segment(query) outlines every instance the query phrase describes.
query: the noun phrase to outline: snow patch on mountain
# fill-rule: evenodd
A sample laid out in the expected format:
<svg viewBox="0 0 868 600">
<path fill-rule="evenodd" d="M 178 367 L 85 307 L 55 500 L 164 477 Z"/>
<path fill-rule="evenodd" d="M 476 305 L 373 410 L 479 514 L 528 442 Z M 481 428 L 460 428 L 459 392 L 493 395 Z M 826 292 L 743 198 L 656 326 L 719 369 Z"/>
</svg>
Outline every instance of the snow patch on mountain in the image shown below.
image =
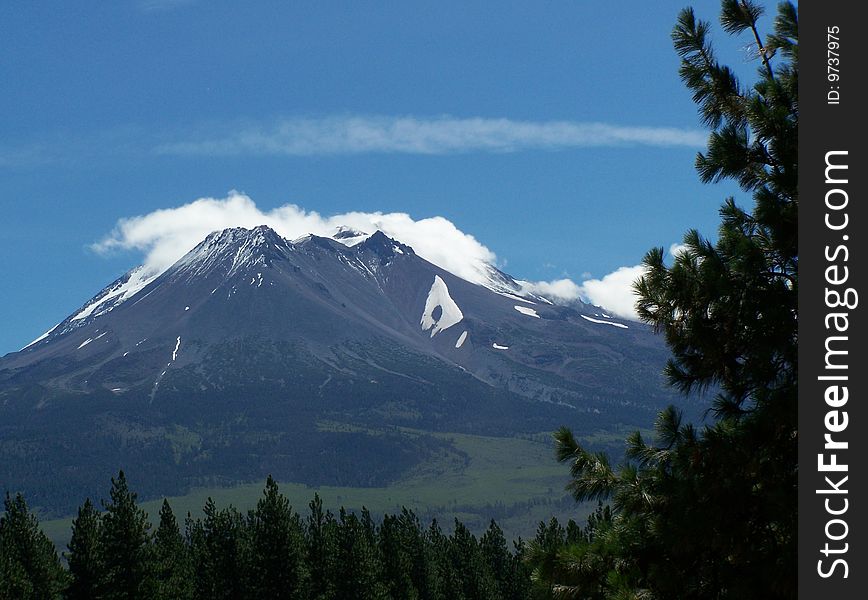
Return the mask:
<svg viewBox="0 0 868 600">
<path fill-rule="evenodd" d="M 493 343 L 492 346 L 494 349 L 501 350 L 508 350 L 509 348 L 508 346 L 504 346 L 496 343 Z"/>
<path fill-rule="evenodd" d="M 146 270 L 143 265 L 130 271 L 128 275 L 120 279 L 93 299 L 77 313 L 67 320 L 70 322 L 81 321 L 90 317 L 96 317 L 109 312 L 145 287 L 160 274 Z"/>
<path fill-rule="evenodd" d="M 461 348 L 464 343 L 467 339 L 468 333 L 467 331 L 464 331 L 459 337 L 457 341 L 456 340 L 455 348 Z"/>
<path fill-rule="evenodd" d="M 594 323 L 610 325 L 619 328 L 628 329 L 628 326 L 619 323 L 597 319 L 583 315 L 579 315 L 584 319 Z"/>
<path fill-rule="evenodd" d="M 53 327 L 47 331 L 37 338 L 32 341 L 20 350 L 24 350 L 36 344 L 46 338 L 60 326 L 60 322 Z"/>
<path fill-rule="evenodd" d="M 355 246 L 371 237 L 371 235 L 346 226 L 339 226 L 331 238 L 349 247 Z"/>
<path fill-rule="evenodd" d="M 498 294 L 516 301 L 518 301 L 530 304 L 536 304 L 535 302 L 530 300 L 511 293 L 504 292 L 495 290 L 492 290 Z"/>
<path fill-rule="evenodd" d="M 537 312 L 533 309 L 528 307 L 523 306 L 519 306 L 515 305 L 514 309 L 522 314 L 533 317 L 537 318 L 541 318 Z"/>
<path fill-rule="evenodd" d="M 94 341 L 95 341 L 101 338 L 107 334 L 109 332 L 103 332 L 103 333 L 99 335 L 94 338 L 89 338 L 87 339 L 79 345 L 77 349 L 80 349 Z"/>
<path fill-rule="evenodd" d="M 438 333 L 460 322 L 463 318 L 463 313 L 449 294 L 448 288 L 444 281 L 436 274 L 434 281 L 428 295 L 420 323 L 423 331 L 431 330 L 432 338 Z M 434 312 L 438 307 L 442 310 L 438 318 L 434 319 Z"/>
</svg>

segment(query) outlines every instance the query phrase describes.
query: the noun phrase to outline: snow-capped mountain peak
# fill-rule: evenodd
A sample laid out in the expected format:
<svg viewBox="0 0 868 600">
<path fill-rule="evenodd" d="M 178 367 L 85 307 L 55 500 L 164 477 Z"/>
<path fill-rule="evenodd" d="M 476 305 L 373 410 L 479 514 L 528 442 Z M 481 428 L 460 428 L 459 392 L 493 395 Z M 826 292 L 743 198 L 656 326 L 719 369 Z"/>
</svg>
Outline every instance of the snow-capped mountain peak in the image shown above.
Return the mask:
<svg viewBox="0 0 868 600">
<path fill-rule="evenodd" d="M 326 251 L 340 256 L 339 260 L 365 276 L 372 276 L 401 257 L 418 259 L 414 249 L 378 230 L 371 234 L 341 226 L 331 237 L 322 237 L 311 234 L 289 241 L 264 224 L 250 229 L 236 227 L 213 232 L 167 269 L 159 270 L 143 265 L 133 269 L 101 291 L 71 316 L 29 344 L 26 349 L 62 336 L 112 311 L 156 282 L 164 275 L 174 281 L 180 280 L 191 282 L 204 277 L 218 276 L 228 279 L 238 274 L 250 275 L 255 283 L 263 280 L 263 270 L 268 268 L 276 261 L 289 260 L 294 253 Z M 553 304 L 547 299 L 528 292 L 521 283 L 489 264 L 479 264 L 477 270 L 478 276 L 464 280 L 519 302 Z"/>
<path fill-rule="evenodd" d="M 339 226 L 331 237 L 331 238 L 336 240 L 349 247 L 354 246 L 366 240 L 370 237 L 370 234 L 362 232 L 347 226 Z"/>
</svg>

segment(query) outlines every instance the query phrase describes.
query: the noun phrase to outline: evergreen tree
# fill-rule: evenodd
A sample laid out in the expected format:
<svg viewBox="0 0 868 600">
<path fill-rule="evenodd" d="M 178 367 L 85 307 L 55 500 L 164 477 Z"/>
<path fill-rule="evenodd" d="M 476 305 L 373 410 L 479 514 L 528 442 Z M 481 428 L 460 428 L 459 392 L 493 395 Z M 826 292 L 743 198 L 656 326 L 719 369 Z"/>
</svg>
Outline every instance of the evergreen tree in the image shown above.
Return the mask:
<svg viewBox="0 0 868 600">
<path fill-rule="evenodd" d="M 704 183 L 731 178 L 754 197 L 753 210 L 744 210 L 731 197 L 724 202 L 716 244 L 691 231 L 684 237 L 684 248 L 667 267 L 660 247 L 645 256 L 646 274 L 636 283 L 638 315 L 663 333 L 673 355 L 665 370 L 670 383 L 686 394 L 705 389 L 719 390 L 713 404 L 713 422 L 701 428 L 683 423 L 680 412 L 671 407 L 657 417 L 655 444 L 648 444 L 638 432 L 628 439 L 627 463 L 615 469 L 605 455 L 587 452 L 565 428 L 556 433 L 558 459 L 570 463 L 573 479 L 569 487 L 578 500 L 609 500 L 614 508 L 608 519 L 599 519 L 584 538 L 553 553 L 534 554 L 536 573 L 557 591 L 592 598 L 646 595 L 658 598 L 793 598 L 796 590 L 797 358 L 797 84 L 798 30 L 796 9 L 789 3 L 780 4 L 773 34 L 762 40 L 757 23 L 763 9 L 751 0 L 722 0 L 721 24 L 728 33 L 750 35 L 760 62 L 758 80 L 751 89 L 743 87 L 731 69 L 719 63 L 709 42 L 709 24 L 696 19 L 692 9 L 683 10 L 673 33 L 674 46 L 682 59 L 681 76 L 698 103 L 703 121 L 712 129 L 706 153 L 699 153 L 695 164 Z"/>
<path fill-rule="evenodd" d="M 338 571 L 337 560 L 337 524 L 331 512 L 323 511 L 322 500 L 317 493 L 309 505 L 310 510 L 305 529 L 306 559 L 309 575 L 309 591 L 311 600 L 335 600 L 336 594 L 335 590 Z"/>
<path fill-rule="evenodd" d="M 497 590 L 497 597 L 503 600 L 522 598 L 517 593 L 516 569 L 519 565 L 514 560 L 514 556 L 510 552 L 502 530 L 492 518 L 488 528 L 479 541 L 479 545 L 483 561 L 490 572 Z"/>
<path fill-rule="evenodd" d="M 460 597 L 470 600 L 494 600 L 498 598 L 497 589 L 488 566 L 483 559 L 478 542 L 464 524 L 455 519 L 455 531 L 449 540 L 448 549 L 448 557 L 460 589 Z"/>
<path fill-rule="evenodd" d="M 415 600 L 420 596 L 413 582 L 413 558 L 412 553 L 415 548 L 411 545 L 413 540 L 408 538 L 399 517 L 386 514 L 383 519 L 379 532 L 379 551 L 382 561 L 382 574 L 391 598 L 400 598 L 410 600 Z"/>
<path fill-rule="evenodd" d="M 219 511 L 213 499 L 208 498 L 204 510 L 204 519 L 194 521 L 188 517 L 187 524 L 188 541 L 190 546 L 196 585 L 195 597 L 201 600 L 239 600 L 245 597 L 247 575 L 250 571 L 247 548 L 246 531 L 243 517 L 233 506 Z"/>
<path fill-rule="evenodd" d="M 340 514 L 338 533 L 338 558 L 339 570 L 336 585 L 336 596 L 342 600 L 383 600 L 389 597 L 381 576 L 376 544 L 372 543 L 371 534 L 364 521 L 360 521 L 354 513 L 347 513 L 342 507 Z"/>
<path fill-rule="evenodd" d="M 249 520 L 251 544 L 251 586 L 254 598 L 289 599 L 307 598 L 307 570 L 304 561 L 305 557 L 303 532 L 299 516 L 293 513 L 286 498 L 280 493 L 277 484 L 270 475 L 267 480 L 263 496 L 259 501 Z"/>
<path fill-rule="evenodd" d="M 68 600 L 90 600 L 99 597 L 99 586 L 104 569 L 102 564 L 100 543 L 101 533 L 101 517 L 95 506 L 88 497 L 78 511 L 77 517 L 72 521 L 72 532 L 66 555 L 69 574 L 71 579 L 64 596 Z"/>
<path fill-rule="evenodd" d="M 157 591 L 156 598 L 168 600 L 187 600 L 193 597 L 192 569 L 185 541 L 180 531 L 177 521 L 168 501 L 164 499 L 160 512 L 160 523 L 154 535 L 153 544 L 154 571 Z"/>
<path fill-rule="evenodd" d="M 28 508 L 24 497 L 19 493 L 13 497 L 7 492 L 5 500 L 5 513 L 0 519 L 0 600 L 47 600 L 57 598 L 66 583 L 65 575 L 56 552 L 52 543 L 39 528 L 38 519 Z"/>
<path fill-rule="evenodd" d="M 409 560 L 409 576 L 411 580 L 413 589 L 417 590 L 417 595 L 420 600 L 431 600 L 438 597 L 438 586 L 435 550 L 428 540 L 417 516 L 407 508 L 403 508 L 401 513 L 397 518 L 396 526 L 403 551 Z"/>
<path fill-rule="evenodd" d="M 124 472 L 120 471 L 117 478 L 111 480 L 110 500 L 105 502 L 100 533 L 101 562 L 103 569 L 101 585 L 101 598 L 122 600 L 147 599 L 153 598 L 155 592 L 151 546 L 150 541 L 150 525 L 147 514 L 136 505 L 137 495 L 130 491 Z"/>
</svg>

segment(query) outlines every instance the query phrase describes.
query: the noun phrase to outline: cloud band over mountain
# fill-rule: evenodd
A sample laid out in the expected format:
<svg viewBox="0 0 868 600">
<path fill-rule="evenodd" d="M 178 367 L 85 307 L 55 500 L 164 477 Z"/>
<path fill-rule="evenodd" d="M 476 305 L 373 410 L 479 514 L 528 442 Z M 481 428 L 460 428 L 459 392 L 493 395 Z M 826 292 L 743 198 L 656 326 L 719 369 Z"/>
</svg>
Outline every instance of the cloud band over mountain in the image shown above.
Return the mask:
<svg viewBox="0 0 868 600">
<path fill-rule="evenodd" d="M 480 282 L 484 280 L 487 265 L 496 263 L 497 255 L 471 235 L 459 230 L 451 221 L 439 216 L 416 220 L 406 213 L 355 212 L 326 216 L 289 204 L 270 210 L 261 210 L 249 196 L 232 191 L 226 198 L 202 198 L 178 207 L 157 210 L 148 214 L 120 220 L 112 232 L 102 240 L 92 245 L 92 249 L 100 253 L 122 250 L 135 250 L 145 254 L 145 267 L 152 272 L 162 272 L 213 231 L 234 227 L 252 228 L 258 225 L 267 225 L 289 240 L 308 234 L 331 236 L 341 226 L 371 233 L 378 229 L 412 247 L 423 258 L 469 281 Z M 527 289 L 561 301 L 580 299 L 602 306 L 618 316 L 635 319 L 632 282 L 644 272 L 641 264 L 621 268 L 599 279 L 587 279 L 580 283 L 567 279 L 545 282 L 526 282 Z"/>
</svg>

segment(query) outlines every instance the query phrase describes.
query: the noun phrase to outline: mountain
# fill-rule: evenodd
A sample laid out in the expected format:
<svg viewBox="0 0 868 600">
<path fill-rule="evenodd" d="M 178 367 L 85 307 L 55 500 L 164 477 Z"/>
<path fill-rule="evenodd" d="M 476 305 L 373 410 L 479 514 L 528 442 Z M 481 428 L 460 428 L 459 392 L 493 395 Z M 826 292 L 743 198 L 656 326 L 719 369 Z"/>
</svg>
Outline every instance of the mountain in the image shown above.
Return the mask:
<svg viewBox="0 0 868 600">
<path fill-rule="evenodd" d="M 466 281 L 421 258 L 410 247 L 381 233 L 340 230 L 331 238 L 310 235 L 289 242 L 264 225 L 250 230 L 239 228 L 212 233 L 167 270 L 156 274 L 139 266 L 111 284 L 61 323 L 20 351 L 0 358 L 0 478 L 11 489 L 26 489 L 35 504 L 61 515 L 104 483 L 119 466 L 139 471 L 142 495 L 178 493 L 194 485 L 217 485 L 257 479 L 270 472 L 282 479 L 313 484 L 384 485 L 433 454 L 451 452 L 449 442 L 431 432 L 457 432 L 496 435 L 535 434 L 567 423 L 587 431 L 606 430 L 620 424 L 647 425 L 659 408 L 674 401 L 660 374 L 667 355 L 663 342 L 643 325 L 609 317 L 601 308 L 579 303 L 566 307 L 524 292 L 518 281 L 490 266 L 482 284 Z"/>
</svg>

